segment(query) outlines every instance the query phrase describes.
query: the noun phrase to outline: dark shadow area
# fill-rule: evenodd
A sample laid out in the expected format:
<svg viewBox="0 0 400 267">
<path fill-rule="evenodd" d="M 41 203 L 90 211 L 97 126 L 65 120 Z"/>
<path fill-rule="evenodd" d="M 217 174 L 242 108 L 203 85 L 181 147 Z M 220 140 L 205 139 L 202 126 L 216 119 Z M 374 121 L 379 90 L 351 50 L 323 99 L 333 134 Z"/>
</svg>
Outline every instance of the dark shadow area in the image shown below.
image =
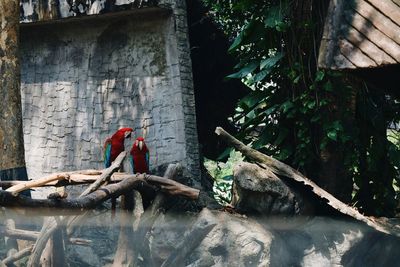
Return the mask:
<svg viewBox="0 0 400 267">
<path fill-rule="evenodd" d="M 398 258 L 398 254 L 400 246 L 400 239 L 397 237 L 386 235 L 376 232 L 367 232 L 362 241 L 359 242 L 343 255 L 341 263 L 345 266 L 351 267 L 364 266 L 385 266 L 389 267 L 394 266 L 400 266 L 400 263 Z"/>
<path fill-rule="evenodd" d="M 229 122 L 227 118 L 234 114 L 235 107 L 238 100 L 249 92 L 249 89 L 238 80 L 223 80 L 226 76 L 234 72 L 233 69 L 236 63 L 233 57 L 227 54 L 229 43 L 228 39 L 207 14 L 207 10 L 199 0 L 187 1 L 189 33 L 194 86 L 196 103 L 196 114 L 199 140 L 201 147 L 201 151 L 204 156 L 211 159 L 216 159 L 224 150 L 226 146 L 214 133 L 215 127 L 220 126 L 229 132 L 234 134 L 236 130 Z"/>
<path fill-rule="evenodd" d="M 372 85 L 373 87 L 380 88 L 385 91 L 388 95 L 394 96 L 396 98 L 400 98 L 400 64 L 392 65 L 378 68 L 362 69 L 358 69 L 350 72 L 361 79 L 366 82 Z"/>
</svg>

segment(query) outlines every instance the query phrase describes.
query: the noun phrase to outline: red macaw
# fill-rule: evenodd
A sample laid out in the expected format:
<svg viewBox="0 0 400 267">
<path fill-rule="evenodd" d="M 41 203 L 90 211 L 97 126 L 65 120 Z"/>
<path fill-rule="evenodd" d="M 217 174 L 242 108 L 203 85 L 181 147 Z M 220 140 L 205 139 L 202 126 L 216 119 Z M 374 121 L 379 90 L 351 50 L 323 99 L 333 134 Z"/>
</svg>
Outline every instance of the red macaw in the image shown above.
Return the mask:
<svg viewBox="0 0 400 267">
<path fill-rule="evenodd" d="M 131 157 L 130 157 L 132 169 L 133 169 L 133 173 L 148 173 L 149 171 L 149 151 L 144 141 L 144 137 L 138 137 L 135 141 L 130 152 Z"/>
<path fill-rule="evenodd" d="M 134 129 L 130 128 L 121 128 L 113 134 L 111 138 L 106 139 L 104 146 L 104 163 L 106 168 L 110 167 L 112 162 L 116 159 L 119 154 L 124 151 L 125 147 L 124 148 L 124 143 L 125 139 L 130 137 Z"/>
</svg>

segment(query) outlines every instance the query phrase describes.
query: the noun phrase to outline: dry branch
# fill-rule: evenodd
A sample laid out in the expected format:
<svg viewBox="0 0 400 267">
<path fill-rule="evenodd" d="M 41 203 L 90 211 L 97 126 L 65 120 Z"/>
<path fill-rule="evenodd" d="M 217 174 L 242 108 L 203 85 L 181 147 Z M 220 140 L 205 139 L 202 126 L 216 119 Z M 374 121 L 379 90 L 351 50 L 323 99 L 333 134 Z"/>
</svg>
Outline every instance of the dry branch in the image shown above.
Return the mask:
<svg viewBox="0 0 400 267">
<path fill-rule="evenodd" d="M 19 229 L 9 229 L 5 227 L 0 227 L 0 235 L 3 236 L 9 237 L 20 240 L 36 241 L 40 234 L 40 232 L 36 231 L 25 230 Z M 79 238 L 70 238 L 67 240 L 69 244 L 82 245 L 86 246 L 91 244 L 92 242 L 91 240 Z"/>
<path fill-rule="evenodd" d="M 75 180 L 77 184 L 82 183 L 86 183 L 93 182 L 93 175 L 102 175 L 102 172 L 97 170 L 80 170 L 82 171 L 77 171 L 58 173 L 52 174 L 42 178 L 28 181 L 20 181 L 16 180 L 12 181 L 0 181 L 0 187 L 8 189 L 6 191 L 12 192 L 15 195 L 22 191 L 37 187 L 50 186 L 57 186 L 58 183 L 62 185 L 67 184 L 74 184 Z M 85 182 L 85 177 L 87 179 Z"/>
<path fill-rule="evenodd" d="M 6 266 L 27 256 L 30 254 L 33 248 L 33 245 L 31 245 L 27 247 L 10 256 L 9 256 L 3 260 L 2 259 L 2 263 Z"/>
<path fill-rule="evenodd" d="M 29 258 L 27 266 L 29 267 L 38 265 L 42 254 L 45 249 L 47 244 L 51 246 L 48 242 L 51 237 L 60 229 L 60 225 L 66 222 L 69 218 L 65 217 L 61 220 L 59 220 L 55 217 L 51 217 L 46 219 L 40 234 L 36 241 L 30 257 Z M 80 195 L 85 196 L 91 192 L 92 192 L 93 188 L 98 188 L 101 184 L 104 179 L 107 180 L 112 174 L 114 172 L 119 168 L 127 152 L 124 152 L 119 155 L 114 163 L 102 173 L 102 175 L 95 181 L 94 185 L 91 186 Z M 60 199 L 53 200 L 51 201 L 60 202 Z M 82 196 L 77 199 L 81 200 Z"/>
<path fill-rule="evenodd" d="M 14 195 L 18 195 L 21 192 L 27 190 L 31 188 L 36 187 L 43 185 L 44 185 L 50 182 L 62 180 L 67 179 L 69 178 L 69 174 L 65 173 L 60 173 L 62 174 L 53 174 L 39 179 L 27 181 L 23 183 L 17 184 L 5 190 L 9 192 L 10 192 Z"/>
<path fill-rule="evenodd" d="M 19 206 L 30 207 L 36 207 L 68 209 L 90 209 L 95 207 L 100 203 L 114 196 L 118 196 L 132 189 L 139 188 L 142 183 L 146 183 L 160 187 L 163 192 L 172 195 L 180 195 L 196 201 L 199 196 L 200 190 L 192 188 L 171 180 L 157 176 L 142 174 L 137 175 L 126 175 L 121 182 L 114 184 L 110 184 L 101 188 L 86 196 L 75 199 L 62 199 L 58 200 L 50 199 L 32 199 L 21 195 L 15 196 L 11 193 L 0 189 L 0 206 L 19 207 Z"/>
<path fill-rule="evenodd" d="M 146 239 L 146 235 L 152 228 L 156 219 L 163 211 L 165 205 L 166 199 L 166 195 L 162 192 L 157 194 L 151 205 L 141 217 L 134 235 L 133 234 L 134 241 L 133 239 L 134 249 L 133 260 L 134 266 L 138 266 L 138 258 L 139 254 L 150 255 L 149 243 Z M 170 164 L 164 174 L 164 179 L 167 179 L 173 181 L 181 171 L 183 167 L 179 164 Z"/>
<path fill-rule="evenodd" d="M 96 190 L 103 184 L 108 181 L 113 173 L 119 169 L 122 163 L 126 156 L 126 151 L 122 151 L 118 156 L 109 168 L 107 168 L 95 182 L 85 190 L 81 193 L 80 197 L 86 196 L 88 194 Z"/>
<path fill-rule="evenodd" d="M 55 217 L 51 217 L 47 219 L 46 219 L 43 225 L 39 236 L 35 243 L 28 261 L 27 265 L 28 267 L 32 267 L 39 266 L 40 259 L 43 251 L 44 250 L 49 239 L 53 234 L 57 227 L 57 221 Z"/>
<path fill-rule="evenodd" d="M 11 256 L 18 252 L 18 247 L 17 240 L 14 238 L 6 237 L 5 240 L 7 251 L 7 257 L 13 257 Z M 12 219 L 6 219 L 5 226 L 7 230 L 11 230 L 11 231 L 15 229 L 15 221 Z"/>
<path fill-rule="evenodd" d="M 327 204 L 340 212 L 365 223 L 378 231 L 389 234 L 393 234 L 400 237 L 400 231 L 394 231 L 393 225 L 377 222 L 374 218 L 363 215 L 356 209 L 350 206 L 349 206 L 337 199 L 332 195 L 317 185 L 312 181 L 290 166 L 247 146 L 229 134 L 222 127 L 216 127 L 215 133 L 228 144 L 232 146 L 239 151 L 245 156 L 255 161 L 265 168 L 271 170 L 276 174 L 289 178 L 311 187 L 312 192 L 313 192 L 320 197 L 327 200 Z"/>
</svg>

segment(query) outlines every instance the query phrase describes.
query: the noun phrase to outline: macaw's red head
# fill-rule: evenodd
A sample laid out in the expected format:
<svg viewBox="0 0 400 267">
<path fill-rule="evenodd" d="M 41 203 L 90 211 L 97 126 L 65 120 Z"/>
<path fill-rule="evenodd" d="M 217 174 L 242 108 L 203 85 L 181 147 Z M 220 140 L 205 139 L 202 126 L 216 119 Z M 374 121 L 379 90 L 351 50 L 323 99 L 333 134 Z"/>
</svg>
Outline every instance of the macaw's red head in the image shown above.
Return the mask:
<svg viewBox="0 0 400 267">
<path fill-rule="evenodd" d="M 122 140 L 126 138 L 130 138 L 133 131 L 133 129 L 131 128 L 122 128 L 118 130 L 112 137 L 113 138 L 122 139 Z"/>
<path fill-rule="evenodd" d="M 136 146 L 140 151 L 144 149 L 145 147 L 146 149 L 146 143 L 145 145 L 144 138 L 142 137 L 137 137 L 137 139 L 135 141 L 134 146 Z"/>
</svg>

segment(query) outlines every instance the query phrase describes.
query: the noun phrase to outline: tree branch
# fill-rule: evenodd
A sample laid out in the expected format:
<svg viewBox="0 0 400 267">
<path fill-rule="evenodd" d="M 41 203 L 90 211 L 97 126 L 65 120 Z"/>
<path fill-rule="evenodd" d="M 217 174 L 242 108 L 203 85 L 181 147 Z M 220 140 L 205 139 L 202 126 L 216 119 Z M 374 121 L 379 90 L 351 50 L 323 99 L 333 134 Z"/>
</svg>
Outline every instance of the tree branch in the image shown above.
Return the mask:
<svg viewBox="0 0 400 267">
<path fill-rule="evenodd" d="M 168 179 L 162 177 L 144 174 L 139 174 L 135 175 L 125 175 L 120 183 L 110 184 L 101 188 L 86 196 L 74 199 L 33 199 L 21 195 L 15 196 L 11 193 L 0 189 L 0 206 L 16 207 L 20 206 L 29 207 L 34 207 L 68 209 L 88 209 L 96 207 L 100 203 L 112 197 L 118 196 L 126 192 L 136 188 L 140 188 L 140 183 L 146 183 L 160 187 L 163 192 L 172 195 L 180 195 L 196 201 L 199 196 L 200 191 L 198 190 Z"/>
<path fill-rule="evenodd" d="M 96 190 L 103 184 L 110 179 L 111 175 L 120 168 L 121 165 L 126 156 L 126 151 L 122 151 L 115 160 L 110 167 L 105 170 L 98 179 L 85 190 L 81 193 L 80 197 L 87 195 Z"/>
<path fill-rule="evenodd" d="M 378 231 L 389 234 L 393 234 L 400 237 L 400 231 L 394 231 L 392 225 L 381 223 L 370 217 L 363 215 L 356 209 L 342 202 L 326 191 L 302 174 L 288 165 L 247 146 L 232 136 L 220 127 L 216 127 L 215 133 L 224 141 L 239 151 L 245 156 L 255 161 L 265 168 L 270 170 L 278 175 L 284 176 L 311 187 L 312 192 L 322 198 L 328 200 L 327 204 L 342 213 L 350 216 L 365 223 Z"/>
<path fill-rule="evenodd" d="M 2 260 L 2 263 L 6 266 L 27 256 L 30 254 L 33 248 L 33 245 L 31 245 L 6 258 Z"/>
</svg>

